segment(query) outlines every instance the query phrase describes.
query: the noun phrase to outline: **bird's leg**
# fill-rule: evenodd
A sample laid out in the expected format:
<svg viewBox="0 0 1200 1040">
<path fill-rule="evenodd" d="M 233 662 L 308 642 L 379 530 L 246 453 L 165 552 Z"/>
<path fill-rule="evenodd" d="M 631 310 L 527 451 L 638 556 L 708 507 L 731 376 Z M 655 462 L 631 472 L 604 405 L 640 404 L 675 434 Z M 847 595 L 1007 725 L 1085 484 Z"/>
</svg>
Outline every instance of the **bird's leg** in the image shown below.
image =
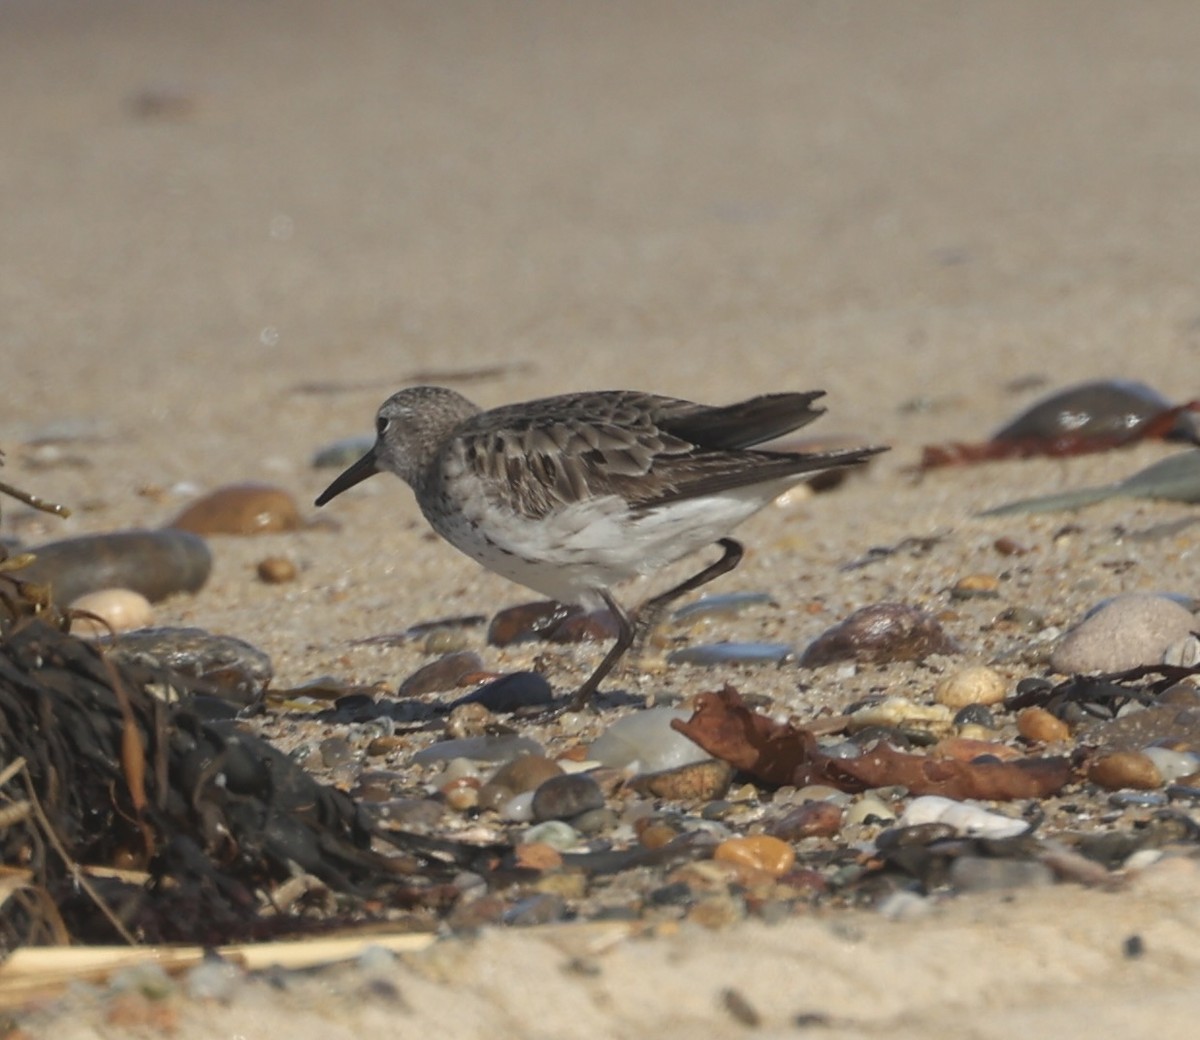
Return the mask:
<svg viewBox="0 0 1200 1040">
<path fill-rule="evenodd" d="M 681 596 L 693 591 L 737 567 L 744 554 L 744 546 L 733 538 L 722 538 L 717 542 L 725 550 L 722 557 L 692 577 L 643 603 L 636 611 L 635 636 L 639 642 L 653 629 L 668 606 Z"/>
<path fill-rule="evenodd" d="M 618 633 L 614 644 L 591 675 L 573 694 L 567 706 L 567 710 L 577 711 L 587 706 L 599 685 L 633 643 L 635 632 L 634 625 L 628 614 L 606 590 L 597 590 L 618 624 Z"/>
<path fill-rule="evenodd" d="M 579 710 L 588 704 L 602 681 L 611 671 L 635 640 L 651 628 L 668 605 L 679 597 L 736 568 L 744 553 L 742 543 L 730 538 L 722 538 L 717 542 L 725 550 L 722 557 L 690 578 L 642 604 L 638 609 L 635 622 L 606 590 L 597 590 L 617 622 L 618 634 L 615 643 L 589 678 L 576 690 L 568 704 L 567 710 Z"/>
</svg>

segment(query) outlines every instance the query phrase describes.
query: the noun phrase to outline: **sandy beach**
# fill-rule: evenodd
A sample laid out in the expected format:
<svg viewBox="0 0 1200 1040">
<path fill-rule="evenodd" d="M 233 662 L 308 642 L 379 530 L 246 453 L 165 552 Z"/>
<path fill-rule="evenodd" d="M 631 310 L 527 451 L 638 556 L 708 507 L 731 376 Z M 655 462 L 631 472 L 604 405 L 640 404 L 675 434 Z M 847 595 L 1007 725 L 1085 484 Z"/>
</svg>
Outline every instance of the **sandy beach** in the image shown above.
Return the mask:
<svg viewBox="0 0 1200 1040">
<path fill-rule="evenodd" d="M 770 591 L 778 613 L 722 623 L 721 638 L 783 638 L 801 645 L 859 606 L 893 598 L 944 611 L 947 588 L 964 575 L 1005 572 L 1002 597 L 1064 628 L 1104 597 L 1137 590 L 1197 594 L 1197 528 L 1156 535 L 1196 507 L 1126 499 L 1074 514 L 979 519 L 978 511 L 1023 496 L 1117 481 L 1172 451 L 1157 441 L 1117 453 L 912 473 L 923 444 L 979 440 L 1047 390 L 1095 377 L 1138 379 L 1181 401 L 1197 395 L 1200 358 L 1200 8 L 1186 0 L 1144 6 L 1097 0 L 955 2 L 655 3 L 179 2 L 4 0 L 0 12 L 0 336 L 3 346 L 5 479 L 75 509 L 66 522 L 5 503 L 0 534 L 25 544 L 93 532 L 164 525 L 196 496 L 229 482 L 264 481 L 286 488 L 319 523 L 285 535 L 213 538 L 214 574 L 202 593 L 157 604 L 156 621 L 237 634 L 271 654 L 280 689 L 329 673 L 347 682 L 394 684 L 429 659 L 417 646 L 355 646 L 359 638 L 534 598 L 434 540 L 402 485 L 382 476 L 318 512 L 308 506 L 332 475 L 312 468 L 313 452 L 339 438 L 369 433 L 377 404 L 407 382 L 446 382 L 487 406 L 578 389 L 629 387 L 717 403 L 778 389 L 825 389 L 828 412 L 811 432 L 893 448 L 836 492 L 768 509 L 740 528 L 750 552 L 720 591 Z M 1196 860 L 1176 860 L 1116 893 L 1071 886 L 946 900 L 918 921 L 891 921 L 865 910 L 642 938 L 588 950 L 599 976 L 564 970 L 582 940 L 546 930 L 496 930 L 400 965 L 401 1012 L 316 982 L 301 1000 L 185 1008 L 177 1036 L 417 1035 L 520 1037 L 740 1036 L 747 1032 L 719 1000 L 733 986 L 762 1013 L 761 1036 L 796 1035 L 796 1015 L 820 1013 L 822 1037 L 872 1036 L 1191 1035 L 1200 1006 Z M 810 711 L 880 690 L 921 697 L 938 675 L 908 665 L 797 684 L 795 671 L 681 668 L 624 679 L 638 693 L 708 690 L 728 681 Z M 1015 637 L 990 625 L 995 602 L 952 604 L 964 662 L 1005 660 Z M 873 548 L 937 535 L 936 548 L 851 572 L 838 569 Z M 597 658 L 589 646 L 557 653 L 551 681 L 566 688 Z M 255 579 L 255 562 L 276 553 L 296 561 L 298 580 L 274 587 Z M 529 667 L 540 650 L 481 648 L 496 671 Z M 115 1035 L 102 1023 L 67 1015 L 52 1025 L 60 1038 Z M 1002 536 L 1033 549 L 1015 565 L 993 549 Z M 1131 960 L 1121 944 L 1136 933 L 1147 952 Z"/>
</svg>

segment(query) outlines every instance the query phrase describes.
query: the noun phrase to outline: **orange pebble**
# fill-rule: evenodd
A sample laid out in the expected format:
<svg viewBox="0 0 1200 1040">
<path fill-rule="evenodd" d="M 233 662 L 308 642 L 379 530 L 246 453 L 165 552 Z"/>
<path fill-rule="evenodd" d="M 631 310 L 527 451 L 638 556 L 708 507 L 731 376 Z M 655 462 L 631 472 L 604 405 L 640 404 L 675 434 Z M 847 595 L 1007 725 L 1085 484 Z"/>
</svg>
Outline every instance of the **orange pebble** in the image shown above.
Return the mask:
<svg viewBox="0 0 1200 1040">
<path fill-rule="evenodd" d="M 541 871 L 549 871 L 561 867 L 563 862 L 561 854 L 549 844 L 541 842 L 531 842 L 516 846 L 514 852 L 516 862 L 518 866 Z"/>
<path fill-rule="evenodd" d="M 1050 743 L 1067 740 L 1071 733 L 1066 723 L 1041 707 L 1029 707 L 1020 712 L 1017 718 L 1017 728 L 1021 736 L 1030 741 L 1040 743 Z"/>
<path fill-rule="evenodd" d="M 717 846 L 714 852 L 714 860 L 752 868 L 763 871 L 771 876 L 778 877 L 788 872 L 795 863 L 795 853 L 791 845 L 777 838 L 765 835 L 755 835 L 728 839 Z"/>
</svg>

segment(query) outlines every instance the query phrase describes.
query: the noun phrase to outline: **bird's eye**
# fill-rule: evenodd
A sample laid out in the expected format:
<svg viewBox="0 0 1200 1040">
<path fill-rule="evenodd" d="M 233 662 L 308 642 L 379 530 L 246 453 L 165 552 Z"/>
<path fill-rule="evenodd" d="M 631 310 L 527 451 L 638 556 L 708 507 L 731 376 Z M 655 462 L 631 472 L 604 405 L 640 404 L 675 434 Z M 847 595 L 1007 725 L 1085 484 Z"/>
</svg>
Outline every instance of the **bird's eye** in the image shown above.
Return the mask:
<svg viewBox="0 0 1200 1040">
<path fill-rule="evenodd" d="M 378 416 L 376 422 L 377 434 L 381 436 L 386 432 L 390 424 L 390 419 L 385 416 Z"/>
</svg>

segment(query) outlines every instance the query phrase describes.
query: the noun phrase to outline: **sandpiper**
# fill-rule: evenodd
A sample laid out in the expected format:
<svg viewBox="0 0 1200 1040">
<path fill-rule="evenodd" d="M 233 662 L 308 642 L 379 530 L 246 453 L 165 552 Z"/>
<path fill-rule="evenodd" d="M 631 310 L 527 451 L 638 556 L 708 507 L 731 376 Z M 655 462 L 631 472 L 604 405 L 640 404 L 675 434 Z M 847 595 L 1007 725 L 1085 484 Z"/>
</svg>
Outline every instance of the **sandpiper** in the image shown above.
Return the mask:
<svg viewBox="0 0 1200 1040">
<path fill-rule="evenodd" d="M 857 464 L 885 448 L 868 447 L 810 453 L 748 450 L 805 425 L 824 412 L 812 404 L 823 392 L 775 393 L 717 407 L 636 391 L 582 392 L 483 410 L 456 392 L 442 387 L 418 386 L 395 392 L 378 410 L 373 448 L 336 478 L 316 500 L 317 507 L 376 473 L 389 470 L 411 485 L 421 511 L 439 535 L 489 569 L 565 605 L 607 606 L 618 623 L 615 645 L 570 699 L 569 708 L 583 707 L 634 640 L 639 626 L 648 626 L 670 602 L 738 566 L 744 547 L 726 534 L 807 475 L 830 468 Z M 652 572 L 712 542 L 724 549 L 722 557 L 680 584 L 644 603 L 631 618 L 610 591 L 621 580 Z"/>
</svg>

